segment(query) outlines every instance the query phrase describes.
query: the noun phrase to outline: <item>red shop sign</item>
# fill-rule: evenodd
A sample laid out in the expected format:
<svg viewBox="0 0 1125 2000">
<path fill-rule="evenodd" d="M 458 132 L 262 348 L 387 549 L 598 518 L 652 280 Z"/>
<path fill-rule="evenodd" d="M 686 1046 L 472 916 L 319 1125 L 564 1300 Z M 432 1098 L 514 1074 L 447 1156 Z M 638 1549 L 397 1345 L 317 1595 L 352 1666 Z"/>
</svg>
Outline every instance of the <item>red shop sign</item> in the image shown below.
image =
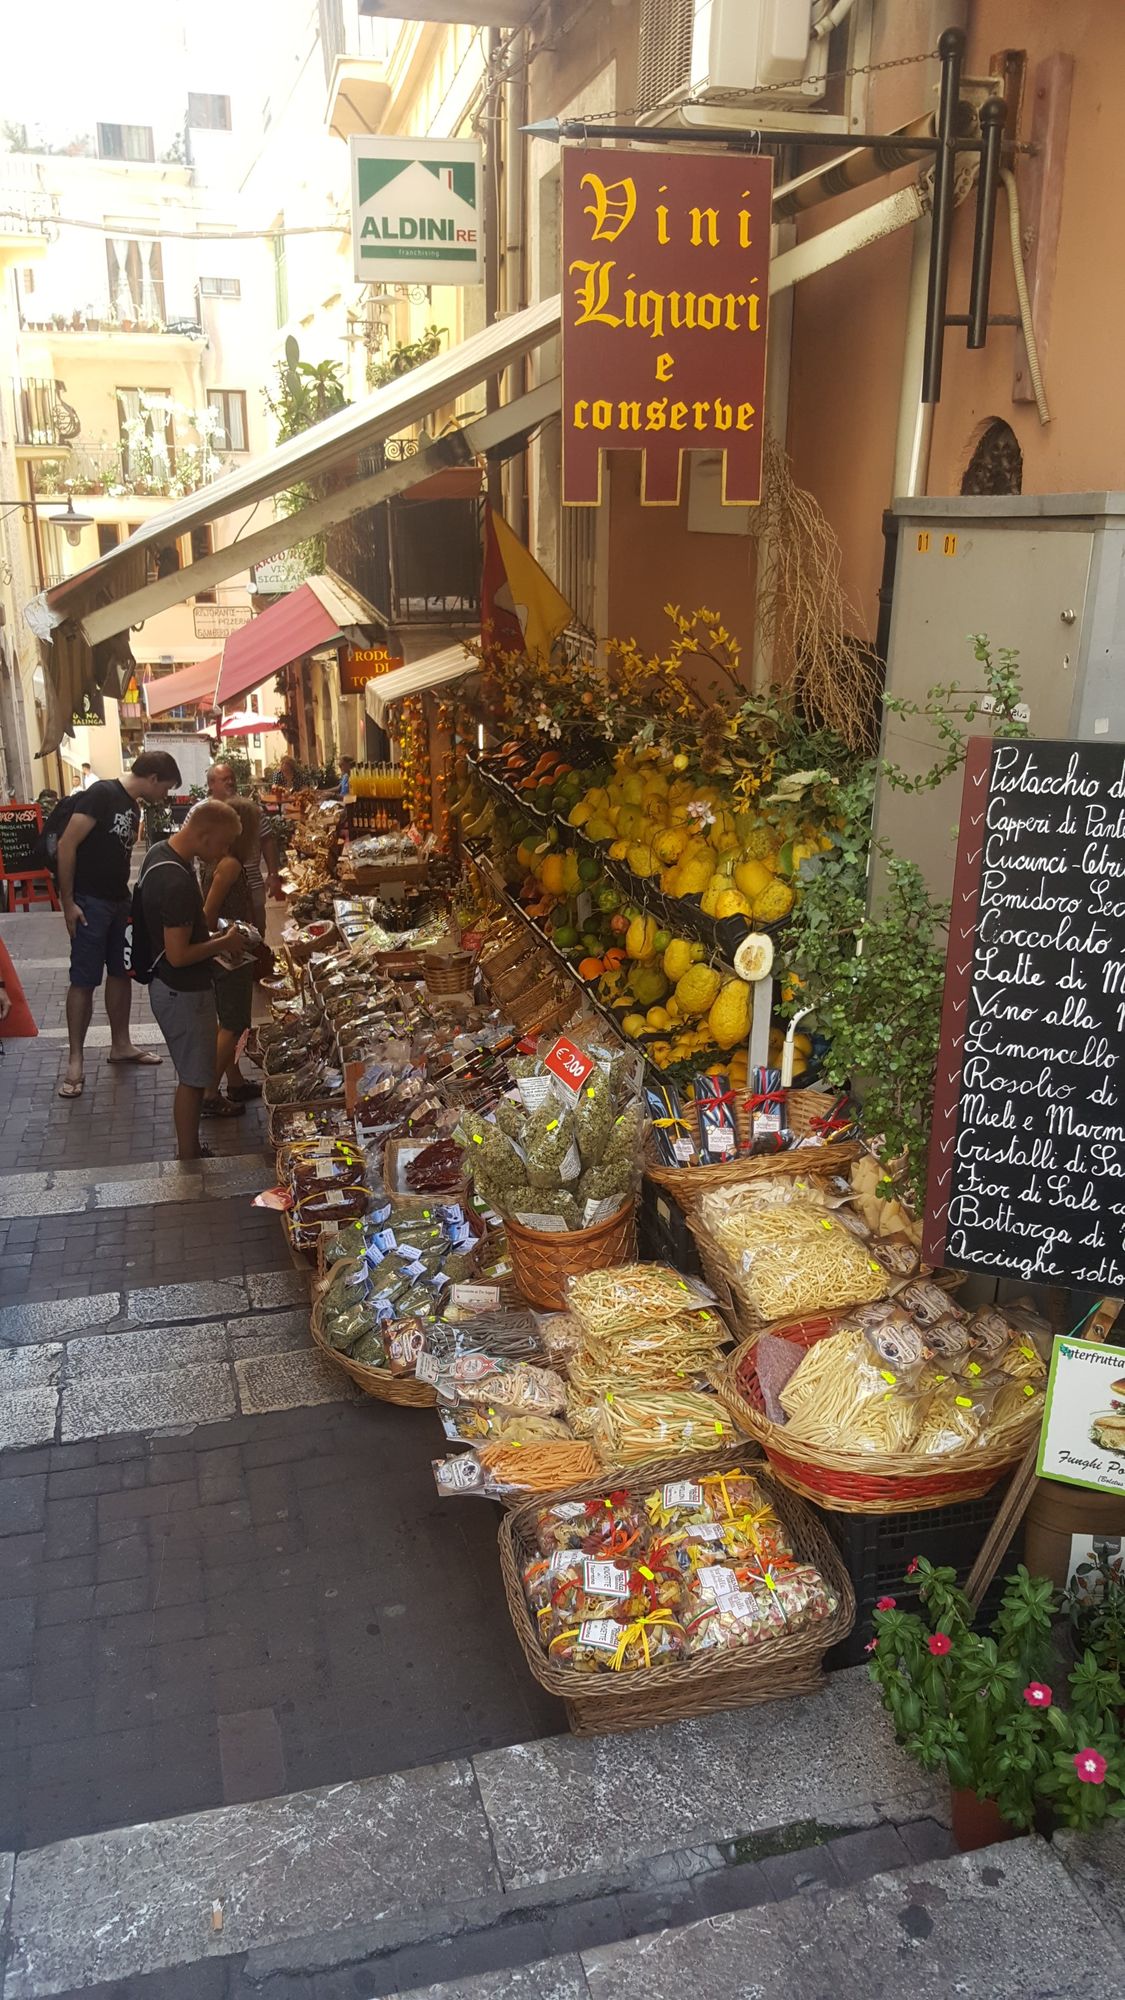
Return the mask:
<svg viewBox="0 0 1125 2000">
<path fill-rule="evenodd" d="M 723 504 L 757 504 L 761 494 L 772 181 L 772 163 L 762 158 L 574 146 L 563 153 L 562 394 L 564 503 L 597 504 L 600 498 L 602 453 L 612 448 L 643 452 L 642 504 L 678 503 L 684 450 L 723 453 Z"/>
</svg>

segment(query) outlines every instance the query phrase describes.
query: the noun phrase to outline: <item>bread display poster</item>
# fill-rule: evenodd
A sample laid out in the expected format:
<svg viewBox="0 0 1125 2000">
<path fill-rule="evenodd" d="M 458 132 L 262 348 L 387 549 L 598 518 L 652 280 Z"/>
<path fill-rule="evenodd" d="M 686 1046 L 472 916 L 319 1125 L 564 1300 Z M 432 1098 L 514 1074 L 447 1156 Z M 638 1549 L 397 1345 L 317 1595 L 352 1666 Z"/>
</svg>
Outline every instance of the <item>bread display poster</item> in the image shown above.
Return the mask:
<svg viewBox="0 0 1125 2000">
<path fill-rule="evenodd" d="M 1125 1349 L 1065 1338 L 1054 1342 L 1037 1467 L 1040 1476 L 1087 1488 L 1125 1494 Z"/>
</svg>

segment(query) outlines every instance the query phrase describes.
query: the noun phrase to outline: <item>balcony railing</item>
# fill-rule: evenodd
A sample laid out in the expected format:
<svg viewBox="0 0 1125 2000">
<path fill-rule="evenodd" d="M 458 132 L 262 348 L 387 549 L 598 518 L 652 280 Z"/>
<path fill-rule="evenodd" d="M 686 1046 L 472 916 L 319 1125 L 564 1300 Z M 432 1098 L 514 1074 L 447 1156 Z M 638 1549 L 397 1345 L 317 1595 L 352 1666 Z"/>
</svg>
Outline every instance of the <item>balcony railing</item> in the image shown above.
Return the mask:
<svg viewBox="0 0 1125 2000">
<path fill-rule="evenodd" d="M 17 444 L 25 446 L 66 445 L 79 435 L 81 427 L 77 414 L 65 400 L 62 393 L 64 385 L 56 379 L 42 378 L 13 378 L 11 384 L 15 418 L 15 437 Z"/>
<path fill-rule="evenodd" d="M 142 455 L 142 464 L 134 464 L 138 452 L 110 444 L 72 446 L 57 458 L 41 460 L 36 469 L 36 489 L 39 497 L 65 496 L 68 490 L 76 497 L 139 498 L 174 498 L 192 492 L 229 467 L 227 460 L 214 457 L 206 477 L 201 473 L 199 451 L 179 441 L 168 462 L 148 463 L 148 454 Z"/>
<path fill-rule="evenodd" d="M 21 323 L 23 330 L 65 333 L 86 333 L 103 337 L 106 333 L 157 334 L 203 339 L 203 329 L 195 313 L 169 317 L 120 314 L 113 305 L 100 306 L 89 304 L 66 311 L 48 311 L 32 296 L 24 302 Z"/>
</svg>

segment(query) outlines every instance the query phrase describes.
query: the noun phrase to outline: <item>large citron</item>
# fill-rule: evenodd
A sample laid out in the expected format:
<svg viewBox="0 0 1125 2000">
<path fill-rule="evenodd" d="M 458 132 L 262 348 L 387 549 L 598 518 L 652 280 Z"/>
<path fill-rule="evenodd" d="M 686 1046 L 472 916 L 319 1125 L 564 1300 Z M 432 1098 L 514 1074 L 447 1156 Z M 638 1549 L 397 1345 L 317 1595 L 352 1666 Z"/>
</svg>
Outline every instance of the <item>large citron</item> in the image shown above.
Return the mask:
<svg viewBox="0 0 1125 2000">
<path fill-rule="evenodd" d="M 723 983 L 709 1010 L 708 1026 L 715 1041 L 721 1049 L 731 1049 L 748 1038 L 751 1014 L 751 995 L 749 986 L 741 979 L 733 978 Z"/>
<path fill-rule="evenodd" d="M 674 983 L 684 975 L 692 964 L 697 963 L 705 954 L 705 947 L 700 943 L 681 938 L 673 938 L 666 948 L 663 957 L 663 969 L 667 977 Z"/>
<path fill-rule="evenodd" d="M 697 963 L 681 976 L 675 988 L 675 996 L 683 1015 L 700 1016 L 707 1014 L 719 993 L 722 983 L 720 973 L 709 965 Z"/>
<path fill-rule="evenodd" d="M 625 937 L 625 949 L 628 956 L 635 960 L 648 960 L 654 956 L 657 927 L 653 916 L 636 916 L 629 925 Z"/>
</svg>

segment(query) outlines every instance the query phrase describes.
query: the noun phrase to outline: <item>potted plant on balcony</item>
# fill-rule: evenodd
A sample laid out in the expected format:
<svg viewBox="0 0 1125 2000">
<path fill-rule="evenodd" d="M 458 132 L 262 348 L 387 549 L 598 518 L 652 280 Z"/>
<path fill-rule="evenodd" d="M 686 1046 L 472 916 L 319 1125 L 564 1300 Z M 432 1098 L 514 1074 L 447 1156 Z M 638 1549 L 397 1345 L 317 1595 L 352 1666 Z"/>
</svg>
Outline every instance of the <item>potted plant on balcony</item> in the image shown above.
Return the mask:
<svg viewBox="0 0 1125 2000">
<path fill-rule="evenodd" d="M 1125 1696 L 1119 1677 L 1086 1653 L 1068 1677 L 1069 1707 L 1055 1698 L 1054 1586 L 1020 1566 L 1007 1583 L 990 1633 L 973 1631 L 973 1608 L 957 1584 L 954 1570 L 933 1567 L 923 1559 L 911 1564 L 907 1577 L 919 1578 L 920 1612 L 901 1611 L 889 1596 L 876 1607 L 871 1672 L 903 1746 L 929 1771 L 944 1770 L 949 1782 L 954 1836 L 964 1852 L 1028 1830 L 1046 1807 L 1057 1824 L 1086 1829 L 1110 1817 L 1125 1817 L 1125 1754 L 1117 1714 Z"/>
</svg>

